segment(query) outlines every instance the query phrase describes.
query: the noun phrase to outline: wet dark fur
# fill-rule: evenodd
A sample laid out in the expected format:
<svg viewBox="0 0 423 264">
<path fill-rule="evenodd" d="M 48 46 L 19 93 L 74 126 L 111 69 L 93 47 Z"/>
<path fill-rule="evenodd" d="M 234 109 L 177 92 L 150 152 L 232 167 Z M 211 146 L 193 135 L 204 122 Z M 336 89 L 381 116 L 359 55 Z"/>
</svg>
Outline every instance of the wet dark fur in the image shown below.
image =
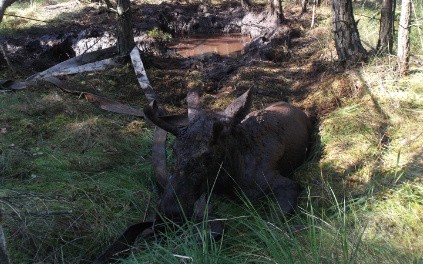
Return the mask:
<svg viewBox="0 0 423 264">
<path fill-rule="evenodd" d="M 203 193 L 213 188 L 213 192 L 231 196 L 239 189 L 251 200 L 255 200 L 265 195 L 274 195 L 284 214 L 290 214 L 295 207 L 301 188 L 292 178 L 292 173 L 305 159 L 309 144 L 309 133 L 311 126 L 309 119 L 300 109 L 283 102 L 276 103 L 263 110 L 253 112 L 247 115 L 252 96 L 248 92 L 235 101 L 222 113 L 199 110 L 196 103 L 188 127 L 171 131 L 177 136 L 173 148 L 176 159 L 176 165 L 173 173 L 170 177 L 159 204 L 159 212 L 168 218 L 181 220 L 183 216 L 181 209 L 187 218 L 193 214 L 195 203 Z M 145 113 L 154 123 L 159 124 L 153 110 L 148 108 Z"/>
</svg>

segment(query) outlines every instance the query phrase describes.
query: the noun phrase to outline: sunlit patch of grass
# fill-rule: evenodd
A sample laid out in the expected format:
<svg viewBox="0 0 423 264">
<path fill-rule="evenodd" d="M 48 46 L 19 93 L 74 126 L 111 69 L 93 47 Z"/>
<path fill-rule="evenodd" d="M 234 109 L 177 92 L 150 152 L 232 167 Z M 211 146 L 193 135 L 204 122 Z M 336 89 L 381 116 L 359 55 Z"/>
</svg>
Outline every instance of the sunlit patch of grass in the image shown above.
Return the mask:
<svg viewBox="0 0 423 264">
<path fill-rule="evenodd" d="M 380 15 L 380 7 L 378 3 L 364 0 L 362 4 L 356 4 L 354 7 L 354 17 L 357 21 L 357 26 L 360 36 L 361 41 L 364 47 L 368 50 L 375 49 L 377 43 L 379 35 L 379 29 L 380 23 L 379 19 Z"/>
<path fill-rule="evenodd" d="M 343 107 L 335 111 L 322 122 L 321 127 L 321 140 L 325 150 L 323 163 L 328 163 L 341 174 L 349 170 L 355 170 L 357 165 L 361 166 L 366 163 L 366 160 L 374 160 L 378 152 L 379 137 L 374 117 L 368 114 L 372 112 L 370 105 L 360 104 Z M 368 179 L 363 181 L 367 182 Z"/>
<path fill-rule="evenodd" d="M 320 125 L 320 133 L 323 150 L 320 166 L 322 170 L 322 177 L 329 182 L 337 178 L 344 182 L 339 185 L 340 191 L 334 181 L 331 183 L 339 197 L 346 194 L 356 197 L 363 197 L 366 206 L 360 206 L 355 213 L 361 223 L 367 223 L 363 238 L 373 250 L 377 250 L 380 246 L 388 244 L 392 245 L 391 252 L 411 253 L 413 258 L 421 258 L 420 246 L 422 220 L 421 211 L 422 206 L 421 195 L 422 186 L 421 178 L 423 167 L 421 156 L 421 147 L 423 143 L 423 137 L 421 84 L 417 84 L 422 78 L 421 72 L 416 72 L 405 78 L 398 79 L 388 64 L 384 66 L 373 64 L 361 69 L 361 76 L 364 89 L 357 97 L 344 101 L 344 105 L 324 117 Z"/>
<path fill-rule="evenodd" d="M 416 72 L 405 78 L 398 79 L 394 74 L 388 70 L 388 74 L 375 74 L 375 70 L 380 71 L 380 65 L 376 69 L 369 67 L 363 73 L 370 87 L 370 92 L 376 99 L 382 112 L 389 118 L 390 125 L 386 128 L 389 137 L 389 141 L 383 154 L 383 165 L 382 170 L 397 178 L 392 180 L 396 182 L 401 179 L 399 178 L 412 180 L 417 177 L 421 177 L 423 169 L 423 162 L 419 156 L 421 156 L 421 147 L 423 144 L 423 90 L 421 83 L 423 76 L 423 72 Z"/>
<path fill-rule="evenodd" d="M 1 24 L 0 25 L 0 32 L 2 35 L 11 36 L 16 35 L 20 33 L 33 34 L 36 32 L 46 32 L 46 34 L 51 33 L 51 29 L 58 28 L 74 23 L 78 23 L 81 21 L 75 21 L 75 15 L 90 4 L 79 2 L 77 4 L 66 1 L 59 0 L 57 1 L 43 1 L 45 2 L 33 1 L 34 3 L 31 7 L 30 2 L 16 1 L 8 8 L 7 8 Z"/>
<path fill-rule="evenodd" d="M 402 249 L 405 253 L 409 253 L 416 258 L 423 258 L 421 234 L 423 233 L 423 186 L 421 182 L 406 182 L 397 187 L 386 191 L 377 195 L 374 199 L 368 200 L 364 208 L 360 208 L 363 219 L 367 224 L 363 239 L 371 242 L 382 244 L 389 244 L 396 248 Z"/>
</svg>

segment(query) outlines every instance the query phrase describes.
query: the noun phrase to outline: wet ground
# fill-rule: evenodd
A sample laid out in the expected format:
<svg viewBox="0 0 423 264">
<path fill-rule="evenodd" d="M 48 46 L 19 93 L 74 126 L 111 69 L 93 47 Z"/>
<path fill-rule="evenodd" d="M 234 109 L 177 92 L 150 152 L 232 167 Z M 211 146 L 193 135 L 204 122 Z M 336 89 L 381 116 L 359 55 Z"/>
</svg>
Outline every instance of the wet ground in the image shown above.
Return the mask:
<svg viewBox="0 0 423 264">
<path fill-rule="evenodd" d="M 240 55 L 244 49 L 247 44 L 250 43 L 251 39 L 250 37 L 245 35 L 239 34 L 232 34 L 228 35 L 223 35 L 207 36 L 203 37 L 199 36 L 195 37 L 189 37 L 177 39 L 177 43 L 169 47 L 170 50 L 175 52 L 183 57 L 193 57 L 205 54 L 212 53 L 224 56 L 233 56 Z"/>
</svg>

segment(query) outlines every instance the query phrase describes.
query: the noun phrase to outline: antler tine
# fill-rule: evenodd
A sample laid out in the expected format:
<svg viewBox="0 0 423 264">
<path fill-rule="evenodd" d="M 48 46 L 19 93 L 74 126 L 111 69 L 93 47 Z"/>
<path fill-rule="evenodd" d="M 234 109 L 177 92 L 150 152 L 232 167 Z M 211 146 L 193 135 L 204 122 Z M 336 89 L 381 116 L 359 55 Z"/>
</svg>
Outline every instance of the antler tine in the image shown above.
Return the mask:
<svg viewBox="0 0 423 264">
<path fill-rule="evenodd" d="M 159 116 L 161 112 L 155 99 L 150 104 L 145 107 L 144 108 L 144 113 L 146 117 L 156 125 L 166 131 L 176 136 L 179 134 L 179 129 L 171 124 L 165 121 Z"/>
</svg>

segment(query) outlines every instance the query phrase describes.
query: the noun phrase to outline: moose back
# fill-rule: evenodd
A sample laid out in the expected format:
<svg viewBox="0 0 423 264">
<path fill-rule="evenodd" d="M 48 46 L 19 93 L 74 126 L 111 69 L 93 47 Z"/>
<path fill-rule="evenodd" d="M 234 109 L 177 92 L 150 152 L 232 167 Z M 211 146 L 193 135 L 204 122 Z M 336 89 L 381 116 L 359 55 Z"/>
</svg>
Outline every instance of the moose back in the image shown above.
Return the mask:
<svg viewBox="0 0 423 264">
<path fill-rule="evenodd" d="M 160 201 L 158 211 L 164 217 L 177 221 L 192 216 L 195 203 L 204 193 L 213 189 L 213 193 L 219 193 L 231 196 L 237 191 L 242 191 L 250 200 L 255 200 L 265 195 L 275 196 L 283 214 L 291 214 L 296 205 L 301 188 L 292 178 L 293 172 L 304 160 L 309 146 L 309 141 L 311 124 L 306 114 L 298 108 L 284 102 L 275 103 L 262 110 L 249 113 L 252 97 L 249 90 L 235 100 L 222 112 L 215 112 L 201 109 L 199 91 L 191 90 L 187 97 L 189 122 L 187 126 L 180 128 L 173 125 L 160 118 L 157 105 L 153 103 L 144 109 L 145 114 L 154 124 L 176 136 L 173 148 L 176 159 L 174 169 L 170 176 Z"/>
</svg>

